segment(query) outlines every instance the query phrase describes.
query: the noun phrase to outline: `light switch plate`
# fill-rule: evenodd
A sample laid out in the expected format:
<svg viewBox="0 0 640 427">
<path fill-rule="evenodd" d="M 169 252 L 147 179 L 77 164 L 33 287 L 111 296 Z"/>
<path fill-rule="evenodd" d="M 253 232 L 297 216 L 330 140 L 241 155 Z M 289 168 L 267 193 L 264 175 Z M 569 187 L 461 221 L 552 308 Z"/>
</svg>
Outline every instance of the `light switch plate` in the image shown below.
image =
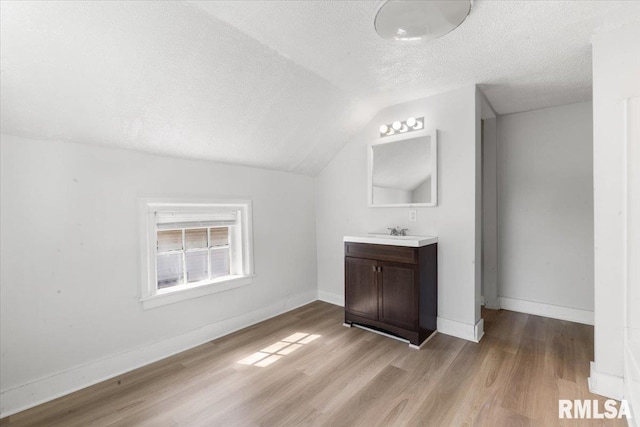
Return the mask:
<svg viewBox="0 0 640 427">
<path fill-rule="evenodd" d="M 410 210 L 409 211 L 409 221 L 414 222 L 417 220 L 417 211 L 414 209 Z"/>
</svg>

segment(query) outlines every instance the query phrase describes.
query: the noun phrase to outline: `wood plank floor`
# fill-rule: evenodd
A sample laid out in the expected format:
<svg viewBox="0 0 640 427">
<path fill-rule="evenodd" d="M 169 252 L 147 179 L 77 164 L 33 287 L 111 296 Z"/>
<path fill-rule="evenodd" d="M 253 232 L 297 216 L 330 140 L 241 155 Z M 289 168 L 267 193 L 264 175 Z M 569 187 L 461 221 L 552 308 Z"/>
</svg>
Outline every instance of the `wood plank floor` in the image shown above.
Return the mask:
<svg viewBox="0 0 640 427">
<path fill-rule="evenodd" d="M 486 335 L 478 345 L 445 335 L 437 335 L 420 351 L 411 349 L 404 343 L 366 331 L 342 326 L 343 308 L 320 302 L 314 303 L 164 360 L 1 420 L 1 426 L 281 426 L 306 425 L 347 426 L 443 426 L 480 425 L 485 426 L 626 425 L 625 420 L 558 420 L 558 399 L 599 399 L 601 409 L 605 399 L 588 392 L 587 381 L 589 361 L 593 359 L 593 327 L 506 311 L 484 311 Z"/>
</svg>

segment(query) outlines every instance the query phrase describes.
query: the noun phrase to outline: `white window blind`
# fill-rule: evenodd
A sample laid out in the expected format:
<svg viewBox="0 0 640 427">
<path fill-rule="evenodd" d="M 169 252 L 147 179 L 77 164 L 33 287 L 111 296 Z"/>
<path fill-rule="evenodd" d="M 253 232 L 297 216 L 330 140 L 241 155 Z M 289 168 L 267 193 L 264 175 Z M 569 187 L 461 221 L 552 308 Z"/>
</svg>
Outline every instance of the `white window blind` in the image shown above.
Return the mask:
<svg viewBox="0 0 640 427">
<path fill-rule="evenodd" d="M 156 224 L 158 230 L 183 229 L 211 227 L 235 225 L 238 215 L 236 211 L 227 211 L 200 213 L 199 212 L 156 212 Z"/>
<path fill-rule="evenodd" d="M 163 212 L 156 212 L 157 238 L 157 287 L 160 289 L 200 282 L 230 275 L 231 248 L 229 236 L 231 228 L 237 224 L 237 211 L 203 212 Z"/>
</svg>

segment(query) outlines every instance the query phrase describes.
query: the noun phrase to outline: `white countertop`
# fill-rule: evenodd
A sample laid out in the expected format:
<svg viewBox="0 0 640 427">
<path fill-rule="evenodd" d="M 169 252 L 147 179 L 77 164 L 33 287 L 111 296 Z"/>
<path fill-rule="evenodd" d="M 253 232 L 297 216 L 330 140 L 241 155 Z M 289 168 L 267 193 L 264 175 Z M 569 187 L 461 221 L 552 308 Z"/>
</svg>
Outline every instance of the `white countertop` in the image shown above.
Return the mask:
<svg viewBox="0 0 640 427">
<path fill-rule="evenodd" d="M 409 247 L 421 247 L 436 243 L 437 243 L 437 237 L 433 236 L 395 236 L 371 233 L 372 234 L 363 234 L 348 236 L 344 236 L 343 241 L 346 242 L 362 243 Z"/>
</svg>

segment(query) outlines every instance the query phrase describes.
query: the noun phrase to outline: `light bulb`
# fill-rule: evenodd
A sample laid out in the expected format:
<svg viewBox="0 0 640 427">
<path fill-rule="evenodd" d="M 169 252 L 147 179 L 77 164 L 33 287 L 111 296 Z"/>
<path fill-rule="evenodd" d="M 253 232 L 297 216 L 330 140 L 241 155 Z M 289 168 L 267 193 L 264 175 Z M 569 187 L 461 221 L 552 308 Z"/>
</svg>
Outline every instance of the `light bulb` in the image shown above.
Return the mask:
<svg viewBox="0 0 640 427">
<path fill-rule="evenodd" d="M 402 126 L 402 123 L 399 121 L 394 121 L 392 125 L 393 129 L 398 130 L 400 130 Z"/>
<path fill-rule="evenodd" d="M 406 124 L 411 127 L 414 127 L 416 123 L 416 119 L 414 117 L 410 117 L 406 120 Z"/>
<path fill-rule="evenodd" d="M 381 125 L 379 129 L 379 131 L 381 134 L 385 134 L 387 133 L 389 129 L 387 125 Z"/>
</svg>

